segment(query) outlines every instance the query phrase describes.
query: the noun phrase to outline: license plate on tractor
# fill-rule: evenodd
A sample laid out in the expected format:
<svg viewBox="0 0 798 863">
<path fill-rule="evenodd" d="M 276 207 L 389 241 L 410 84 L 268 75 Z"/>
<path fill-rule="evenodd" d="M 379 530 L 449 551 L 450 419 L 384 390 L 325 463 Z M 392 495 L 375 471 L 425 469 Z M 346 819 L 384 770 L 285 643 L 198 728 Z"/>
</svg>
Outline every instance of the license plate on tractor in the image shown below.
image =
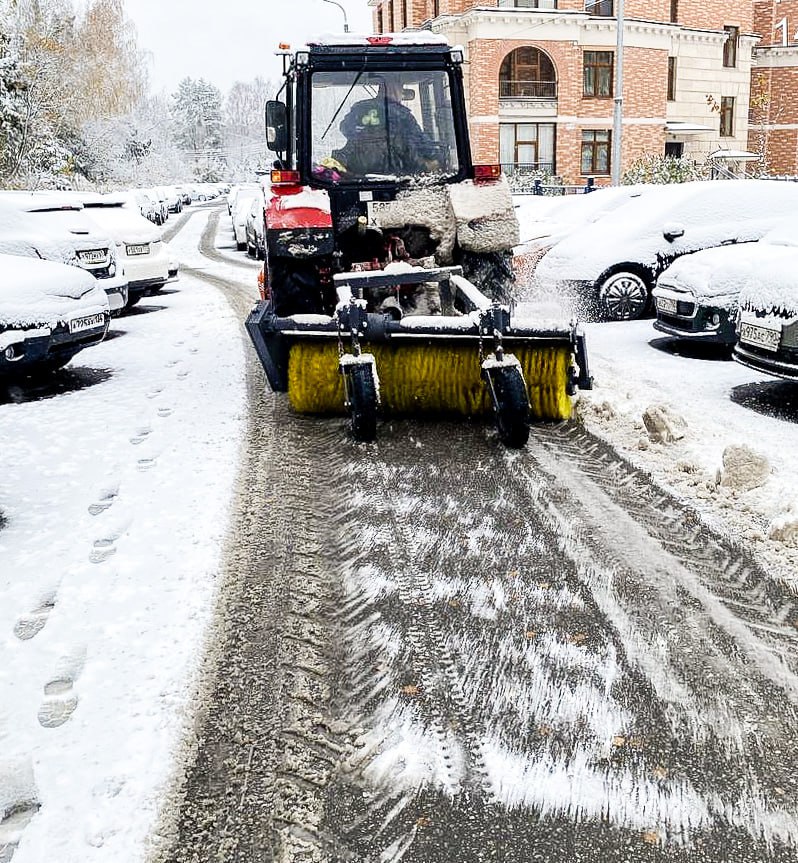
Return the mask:
<svg viewBox="0 0 798 863">
<path fill-rule="evenodd" d="M 104 326 L 105 317 L 103 313 L 96 314 L 73 319 L 69 323 L 69 327 L 70 333 L 76 333 Z"/>
</svg>

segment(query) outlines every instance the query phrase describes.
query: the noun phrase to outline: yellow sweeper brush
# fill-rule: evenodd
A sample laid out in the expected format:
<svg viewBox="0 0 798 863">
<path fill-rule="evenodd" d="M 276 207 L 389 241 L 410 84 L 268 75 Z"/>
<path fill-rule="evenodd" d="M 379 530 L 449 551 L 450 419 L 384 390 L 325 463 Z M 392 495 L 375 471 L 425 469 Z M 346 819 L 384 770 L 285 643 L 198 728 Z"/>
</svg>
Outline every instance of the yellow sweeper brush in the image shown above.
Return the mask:
<svg viewBox="0 0 798 863">
<path fill-rule="evenodd" d="M 369 310 L 368 287 L 390 285 L 389 276 L 355 273 L 336 275 L 341 301 L 334 315 L 296 315 L 285 318 L 276 317 L 268 303 L 260 303 L 248 318 L 247 327 L 274 391 L 287 391 L 292 407 L 299 412 L 319 414 L 350 414 L 353 434 L 359 440 L 374 439 L 378 414 L 395 416 L 428 414 L 470 417 L 494 414 L 500 437 L 508 446 L 522 446 L 528 438 L 530 420 L 561 420 L 570 418 L 575 387 L 590 388 L 583 334 L 575 324 L 538 326 L 513 320 L 508 308 L 489 300 L 462 276 L 458 267 L 402 274 L 402 283 L 438 281 L 446 314 L 431 316 L 409 316 L 399 319 Z"/>
</svg>

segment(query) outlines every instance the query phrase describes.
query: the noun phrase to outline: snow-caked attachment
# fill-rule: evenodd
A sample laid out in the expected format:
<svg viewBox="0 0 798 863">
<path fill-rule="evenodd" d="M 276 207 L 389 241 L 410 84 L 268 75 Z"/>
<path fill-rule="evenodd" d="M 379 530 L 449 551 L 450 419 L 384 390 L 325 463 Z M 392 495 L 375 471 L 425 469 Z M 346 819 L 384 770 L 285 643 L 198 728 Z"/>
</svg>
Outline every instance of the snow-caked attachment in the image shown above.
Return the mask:
<svg viewBox="0 0 798 863">
<path fill-rule="evenodd" d="M 353 435 L 359 440 L 374 440 L 378 416 L 425 415 L 475 417 L 494 415 L 501 439 L 507 446 L 522 447 L 528 437 L 530 420 L 562 420 L 570 417 L 575 388 L 590 389 L 583 335 L 574 324 L 537 323 L 515 319 L 508 307 L 487 298 L 454 267 L 433 268 L 409 267 L 392 272 L 381 271 L 340 273 L 333 276 L 339 301 L 334 315 L 306 314 L 278 318 L 266 302 L 257 306 L 246 324 L 273 390 L 287 393 L 293 409 L 303 413 L 350 415 Z M 439 292 L 440 310 L 437 314 L 409 314 L 398 318 L 383 309 L 386 289 L 399 295 L 416 285 L 426 297 L 433 290 Z"/>
</svg>

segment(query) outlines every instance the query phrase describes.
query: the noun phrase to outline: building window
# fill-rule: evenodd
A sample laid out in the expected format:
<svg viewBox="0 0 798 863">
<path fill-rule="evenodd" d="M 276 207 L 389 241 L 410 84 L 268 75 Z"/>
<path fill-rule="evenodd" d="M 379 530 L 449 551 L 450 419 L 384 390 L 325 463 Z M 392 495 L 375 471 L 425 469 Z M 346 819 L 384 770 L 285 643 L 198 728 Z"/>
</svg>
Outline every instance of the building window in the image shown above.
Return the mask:
<svg viewBox="0 0 798 863">
<path fill-rule="evenodd" d="M 583 176 L 592 175 L 608 175 L 610 171 L 610 139 L 611 135 L 608 130 L 584 130 L 582 134 L 581 153 L 581 172 Z"/>
<path fill-rule="evenodd" d="M 667 91 L 667 101 L 675 101 L 676 97 L 676 75 L 677 63 L 676 58 L 671 56 L 672 57 L 668 57 L 668 68 Z"/>
<path fill-rule="evenodd" d="M 611 17 L 614 15 L 613 0 L 585 0 L 585 11 L 594 16 Z"/>
<path fill-rule="evenodd" d="M 503 172 L 509 177 L 517 177 L 532 173 L 555 173 L 555 125 L 550 123 L 500 124 L 500 160 Z"/>
<path fill-rule="evenodd" d="M 734 97 L 722 97 L 720 107 L 720 137 L 732 137 L 734 134 Z"/>
<path fill-rule="evenodd" d="M 381 33 L 385 32 L 384 21 L 384 8 L 382 4 L 377 10 L 377 32 Z"/>
<path fill-rule="evenodd" d="M 583 57 L 583 95 L 587 97 L 608 97 L 612 95 L 613 68 L 613 52 L 603 51 L 585 51 Z"/>
<path fill-rule="evenodd" d="M 557 9 L 557 0 L 498 0 L 498 8 L 541 9 Z"/>
<path fill-rule="evenodd" d="M 545 53 L 534 47 L 521 47 L 506 56 L 500 68 L 499 76 L 500 90 L 500 99 L 539 99 L 552 100 L 557 98 L 556 76 L 552 61 Z"/>
<path fill-rule="evenodd" d="M 725 39 L 723 49 L 723 67 L 736 67 L 737 61 L 737 52 L 739 37 L 739 28 L 731 26 L 724 26 Z"/>
<path fill-rule="evenodd" d="M 385 5 L 385 19 L 384 26 L 385 28 L 383 32 L 393 32 L 393 0 L 387 0 L 387 3 Z"/>
<path fill-rule="evenodd" d="M 678 23 L 678 0 L 670 0 L 670 23 Z"/>
<path fill-rule="evenodd" d="M 402 0 L 401 15 L 401 25 L 402 29 L 406 29 L 408 25 L 408 20 L 407 0 Z"/>
<path fill-rule="evenodd" d="M 434 18 L 440 16 L 440 5 L 439 0 L 433 0 L 432 5 L 432 17 Z"/>
</svg>

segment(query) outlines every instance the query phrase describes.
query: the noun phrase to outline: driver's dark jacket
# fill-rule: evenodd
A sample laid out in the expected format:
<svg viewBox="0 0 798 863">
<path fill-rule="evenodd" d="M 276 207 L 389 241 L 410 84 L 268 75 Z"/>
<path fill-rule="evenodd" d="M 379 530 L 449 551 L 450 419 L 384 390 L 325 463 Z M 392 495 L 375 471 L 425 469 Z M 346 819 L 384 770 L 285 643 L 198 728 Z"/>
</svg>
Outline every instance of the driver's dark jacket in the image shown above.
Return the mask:
<svg viewBox="0 0 798 863">
<path fill-rule="evenodd" d="M 437 146 L 421 129 L 411 111 L 400 103 L 390 99 L 376 98 L 357 102 L 340 124 L 340 129 L 347 139 L 347 144 L 332 154 L 346 169 L 351 174 L 414 174 L 430 169 L 429 163 L 437 158 L 439 151 Z"/>
</svg>

